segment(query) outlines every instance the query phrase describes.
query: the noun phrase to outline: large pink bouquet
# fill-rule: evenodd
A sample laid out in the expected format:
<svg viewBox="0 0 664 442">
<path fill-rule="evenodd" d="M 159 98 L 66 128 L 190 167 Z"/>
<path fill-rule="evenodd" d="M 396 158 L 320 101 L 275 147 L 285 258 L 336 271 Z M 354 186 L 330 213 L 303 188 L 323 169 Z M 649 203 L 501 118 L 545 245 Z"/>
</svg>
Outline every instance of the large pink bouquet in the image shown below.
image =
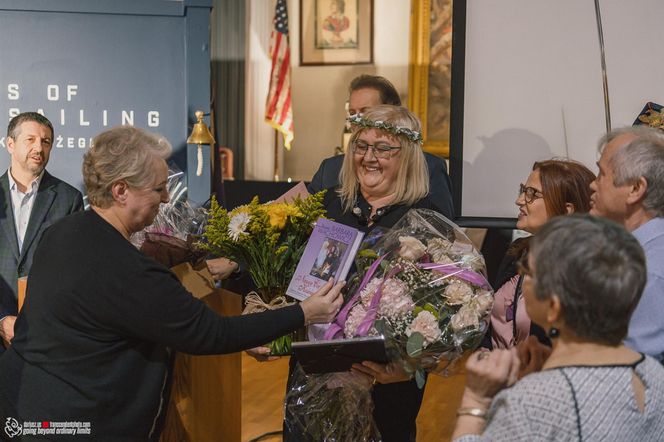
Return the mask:
<svg viewBox="0 0 664 442">
<path fill-rule="evenodd" d="M 350 286 L 347 302 L 322 338 L 333 339 L 381 335 L 385 338 L 388 357 L 414 375 L 422 388 L 426 372 L 449 374 L 461 356 L 474 350 L 479 344 L 488 326 L 493 299 L 493 294 L 485 276 L 485 264 L 483 258 L 460 228 L 440 214 L 429 210 L 410 210 L 394 227 L 378 237 L 372 236 L 365 242 L 367 247 L 359 252 L 356 259 L 359 275 Z M 360 410 L 356 407 L 344 407 L 342 397 L 351 397 L 361 405 L 367 400 L 358 400 L 358 382 L 338 382 L 339 374 L 333 375 L 336 381 L 331 383 L 331 375 L 304 375 L 301 371 L 293 383 L 294 387 L 287 397 L 287 417 L 302 430 L 316 421 L 327 421 L 321 428 L 335 428 L 333 435 L 313 434 L 308 428 L 305 432 L 317 440 L 340 440 L 339 436 L 356 440 L 378 440 L 370 424 L 357 428 L 357 417 L 339 415 L 339 410 L 352 409 L 364 416 L 371 416 L 371 408 Z M 347 418 L 354 423 L 350 430 L 343 423 Z M 340 394 L 339 388 L 354 391 Z"/>
</svg>

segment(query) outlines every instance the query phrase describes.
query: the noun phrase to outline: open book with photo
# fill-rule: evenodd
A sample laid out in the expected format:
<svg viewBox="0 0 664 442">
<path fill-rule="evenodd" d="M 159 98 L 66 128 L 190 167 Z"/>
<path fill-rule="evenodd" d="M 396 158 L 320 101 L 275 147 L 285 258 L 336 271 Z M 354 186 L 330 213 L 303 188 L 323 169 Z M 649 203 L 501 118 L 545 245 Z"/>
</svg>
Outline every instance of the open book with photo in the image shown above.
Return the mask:
<svg viewBox="0 0 664 442">
<path fill-rule="evenodd" d="M 364 233 L 354 228 L 323 218 L 319 218 L 306 246 L 286 293 L 287 295 L 302 301 L 315 292 L 331 278 L 337 281 L 344 280 L 349 271 L 356 253 L 361 243 Z"/>
</svg>

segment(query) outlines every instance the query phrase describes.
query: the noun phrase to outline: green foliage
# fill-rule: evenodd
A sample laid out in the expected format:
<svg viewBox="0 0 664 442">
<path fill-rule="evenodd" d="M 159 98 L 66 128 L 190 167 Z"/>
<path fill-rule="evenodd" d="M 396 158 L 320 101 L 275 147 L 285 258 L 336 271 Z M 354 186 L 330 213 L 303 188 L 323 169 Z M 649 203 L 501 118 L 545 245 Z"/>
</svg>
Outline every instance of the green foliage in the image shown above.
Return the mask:
<svg viewBox="0 0 664 442">
<path fill-rule="evenodd" d="M 423 388 L 426 382 L 426 378 L 425 371 L 421 369 L 417 369 L 415 373 L 415 377 L 418 388 L 421 389 Z"/>
<path fill-rule="evenodd" d="M 422 352 L 424 344 L 424 337 L 421 333 L 417 332 L 413 332 L 409 337 L 406 345 L 406 349 L 408 356 L 413 357 L 418 357 Z"/>
</svg>

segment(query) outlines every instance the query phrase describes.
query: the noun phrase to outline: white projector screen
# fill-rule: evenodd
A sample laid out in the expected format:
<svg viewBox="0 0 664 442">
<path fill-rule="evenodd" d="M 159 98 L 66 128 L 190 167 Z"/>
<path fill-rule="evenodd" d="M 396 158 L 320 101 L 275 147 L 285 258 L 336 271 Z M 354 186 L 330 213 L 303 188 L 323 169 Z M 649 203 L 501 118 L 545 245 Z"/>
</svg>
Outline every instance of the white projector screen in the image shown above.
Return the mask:
<svg viewBox="0 0 664 442">
<path fill-rule="evenodd" d="M 457 219 L 460 225 L 484 227 L 513 227 L 517 210 L 514 204 L 519 183 L 525 181 L 535 161 L 557 157 L 568 157 L 582 162 L 596 172 L 597 142 L 607 129 L 596 4 L 594 0 L 454 0 L 451 139 L 450 166 Z M 664 15 L 664 2 L 660 0 L 598 0 L 603 33 L 611 128 L 631 125 L 648 101 L 664 104 L 664 59 L 661 55 L 661 19 Z"/>
</svg>

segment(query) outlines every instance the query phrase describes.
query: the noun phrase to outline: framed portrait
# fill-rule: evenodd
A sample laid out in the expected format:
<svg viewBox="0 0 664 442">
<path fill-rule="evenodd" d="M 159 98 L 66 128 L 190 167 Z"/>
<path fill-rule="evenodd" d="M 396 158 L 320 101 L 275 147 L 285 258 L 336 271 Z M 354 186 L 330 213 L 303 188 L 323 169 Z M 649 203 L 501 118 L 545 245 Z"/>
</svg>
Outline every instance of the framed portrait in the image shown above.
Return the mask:
<svg viewBox="0 0 664 442">
<path fill-rule="evenodd" d="M 322 65 L 369 64 L 373 62 L 373 0 L 300 0 L 300 65 Z"/>
<path fill-rule="evenodd" d="M 449 157 L 452 61 L 452 38 L 453 0 L 411 0 L 410 42 L 408 94 L 408 107 L 421 119 L 425 151 L 444 157 Z"/>
</svg>

